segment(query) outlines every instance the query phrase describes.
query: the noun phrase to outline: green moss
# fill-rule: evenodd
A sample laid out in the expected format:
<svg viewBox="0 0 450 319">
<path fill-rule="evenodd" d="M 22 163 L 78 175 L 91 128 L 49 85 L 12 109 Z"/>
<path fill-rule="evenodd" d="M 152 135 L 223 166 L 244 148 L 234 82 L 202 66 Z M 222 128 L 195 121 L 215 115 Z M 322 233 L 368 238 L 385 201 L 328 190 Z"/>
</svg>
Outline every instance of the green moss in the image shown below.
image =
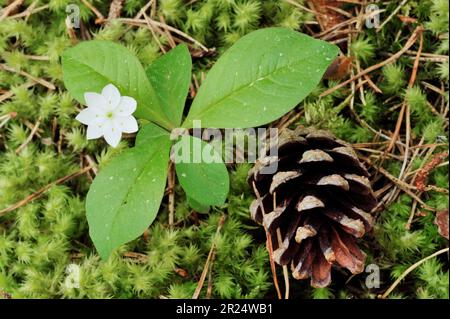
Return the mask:
<svg viewBox="0 0 450 319">
<path fill-rule="evenodd" d="M 107 262 L 100 260 L 89 238 L 84 208 L 84 199 L 93 175 L 79 176 L 61 185 L 51 187 L 42 197 L 0 217 L 0 289 L 17 298 L 191 298 L 195 290 L 213 241 L 216 246 L 211 271 L 212 298 L 258 298 L 275 296 L 263 229 L 250 220 L 248 208 L 254 197 L 246 182 L 249 164 L 230 166 L 231 191 L 226 204 L 201 214 L 191 210 L 180 187 L 175 188 L 175 228 L 168 227 L 167 198 L 163 202 L 158 217 L 145 236 L 119 248 Z M 133 143 L 133 139 L 124 139 L 116 149 L 108 148 L 103 141 L 86 141 L 85 128 L 73 119 L 81 107 L 63 88 L 60 54 L 73 44 L 66 31 L 66 4 L 79 4 L 81 21 L 94 38 L 117 41 L 128 47 L 146 67 L 163 53 L 147 27 L 130 27 L 118 21 L 96 26 L 94 13 L 80 1 L 50 0 L 48 9 L 32 14 L 29 18 L 5 19 L 0 22 L 0 63 L 52 82 L 57 90 L 50 90 L 38 84 L 26 89 L 29 79 L 14 72 L 0 72 L 0 89 L 14 94 L 1 103 L 0 116 L 14 112 L 18 115 L 0 126 L 0 209 L 6 208 L 57 179 L 75 172 L 86 163 L 86 155 L 98 162 L 100 170 L 116 155 Z M 407 89 L 413 61 L 403 57 L 369 74 L 371 79 L 383 92 L 375 94 L 366 83 L 362 99 L 358 89 L 350 100 L 347 86 L 321 99 L 319 95 L 338 82 L 325 80 L 296 110 L 305 113 L 292 126 L 300 124 L 329 129 L 339 137 L 353 143 L 385 141 L 366 126 L 384 134 L 394 129 L 401 105 L 405 100 L 411 108 L 412 139 L 424 138 L 424 143 L 448 143 L 445 119 L 433 113 L 430 104 L 439 111 L 448 103 L 448 61 L 420 63 L 415 87 Z M 194 73 L 199 80 L 224 50 L 250 31 L 266 26 L 281 26 L 309 33 L 317 27 L 303 22 L 315 20 L 313 15 L 284 1 L 266 0 L 161 0 L 157 3 L 155 20 L 161 15 L 167 23 L 194 37 L 210 48 L 216 47 L 217 55 L 194 59 Z M 404 195 L 380 212 L 374 232 L 360 241 L 371 262 L 381 267 L 383 289 L 414 263 L 449 244 L 437 233 L 433 213 L 414 217 L 411 229 L 405 229 L 413 203 L 408 195 Z M 379 33 L 364 28 L 364 37 L 354 38 L 349 48 L 351 54 L 364 68 L 382 61 L 399 50 L 412 31 L 412 27 L 402 24 L 394 17 Z M 400 14 L 416 17 L 425 27 L 423 52 L 448 55 L 448 1 L 444 0 L 408 1 Z M 394 298 L 448 298 L 448 261 L 442 257 L 425 262 L 408 276 L 389 297 Z M 311 289 L 308 282 L 291 280 L 291 295 L 295 298 L 374 298 L 377 293 L 364 287 L 365 273 L 349 279 L 349 275 L 335 271 L 331 287 L 324 289 Z M 448 195 L 428 191 L 420 198 L 437 210 L 448 209 Z M 432 170 L 427 182 L 448 190 L 448 165 Z M 144 0 L 126 0 L 121 17 L 132 18 L 148 2 Z M 395 176 L 399 175 L 402 162 L 387 159 L 382 166 Z M 40 125 L 34 138 L 17 154 L 16 149 L 26 142 L 34 125 L 39 119 Z M 106 17 L 110 2 L 91 1 Z M 443 97 L 424 86 L 424 81 L 444 90 Z M 219 235 L 214 239 L 221 215 L 227 217 Z M 166 35 L 157 33 L 158 41 L 167 48 L 169 43 Z M 394 1 L 386 3 L 386 16 L 398 6 Z M 79 288 L 71 285 L 75 272 L 79 275 Z M 412 168 L 418 169 L 425 159 L 419 156 Z M 209 275 L 200 296 L 205 297 Z M 436 153 L 448 150 L 447 146 L 437 148 Z M 84 34 L 77 28 L 76 36 L 80 39 Z M 416 43 L 410 50 L 419 49 Z M 2 7 L 8 1 L 0 1 Z"/>
</svg>

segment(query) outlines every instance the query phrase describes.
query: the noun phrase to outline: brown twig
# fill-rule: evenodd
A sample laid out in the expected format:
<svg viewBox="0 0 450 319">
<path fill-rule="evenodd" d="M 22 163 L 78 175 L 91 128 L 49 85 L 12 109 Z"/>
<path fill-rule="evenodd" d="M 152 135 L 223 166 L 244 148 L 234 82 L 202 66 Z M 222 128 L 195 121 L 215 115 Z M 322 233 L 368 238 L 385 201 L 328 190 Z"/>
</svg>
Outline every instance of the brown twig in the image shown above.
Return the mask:
<svg viewBox="0 0 450 319">
<path fill-rule="evenodd" d="M 216 255 L 216 252 L 215 249 L 211 258 L 210 264 L 208 272 L 208 282 L 206 295 L 206 299 L 210 299 L 212 295 L 213 283 L 213 267 Z"/>
<path fill-rule="evenodd" d="M 394 17 L 402 7 L 403 6 L 405 5 L 408 0 L 403 0 L 394 10 L 388 17 L 380 26 L 375 29 L 377 29 L 376 32 L 378 32 Z"/>
<path fill-rule="evenodd" d="M 330 94 L 361 77 L 394 61 L 406 52 L 415 42 L 419 34 L 423 31 L 423 27 L 418 26 L 411 36 L 407 41 L 402 49 L 387 59 L 381 62 L 363 70 L 359 73 L 353 76 L 349 79 L 331 88 L 320 94 L 320 97 L 324 97 Z"/>
<path fill-rule="evenodd" d="M 164 17 L 161 15 L 160 14 L 159 18 L 162 25 L 162 27 L 167 38 L 170 46 L 172 47 L 170 48 L 175 48 L 176 46 L 176 44 L 172 36 L 169 31 L 168 26 L 165 21 Z"/>
<path fill-rule="evenodd" d="M 404 116 L 406 112 L 406 137 L 405 146 L 402 165 L 398 178 L 401 181 L 403 178 L 407 164 L 410 150 L 409 151 L 411 134 L 410 113 L 410 104 L 404 101 L 401 108 L 397 121 L 394 133 L 391 139 L 390 143 L 386 149 L 379 165 L 381 167 L 386 157 L 386 154 L 390 153 L 398 138 L 400 133 L 401 124 L 402 124 Z M 420 36 L 419 47 L 416 58 L 411 74 L 408 84 L 408 88 L 410 88 L 414 85 L 417 75 L 420 55 L 422 51 L 423 45 L 423 29 L 420 25 L 416 30 L 420 30 L 419 33 Z M 388 200 L 388 202 L 392 201 L 397 197 L 399 193 L 396 187 L 394 187 Z M 418 196 L 415 197 L 419 198 Z"/>
<path fill-rule="evenodd" d="M 410 190 L 416 188 L 412 187 L 408 184 L 397 178 L 389 173 L 388 171 L 381 167 L 379 167 L 379 172 L 383 174 L 383 175 L 394 183 L 398 188 L 402 190 L 409 195 L 414 199 L 419 202 L 420 205 L 425 209 L 432 211 L 436 211 L 436 209 L 430 206 L 425 203 L 415 194 Z M 361 159 L 365 161 L 370 165 L 374 165 L 373 164 L 370 160 L 370 159 L 360 156 Z"/>
<path fill-rule="evenodd" d="M 69 175 L 63 177 L 47 185 L 30 195 L 9 207 L 6 208 L 2 210 L 0 210 L 0 217 L 5 215 L 10 212 L 15 210 L 36 199 L 40 197 L 48 190 L 52 187 L 56 185 L 58 185 L 67 181 L 75 177 L 82 175 L 91 169 L 93 168 L 89 166 L 82 169 Z"/>
<path fill-rule="evenodd" d="M 18 115 L 17 114 L 16 112 L 11 112 L 4 115 L 0 116 L 0 128 L 4 126 L 9 120 L 14 118 Z"/>
<path fill-rule="evenodd" d="M 174 166 L 173 162 L 170 162 L 168 170 L 168 209 L 169 213 L 168 217 L 169 227 L 173 227 L 174 221 L 175 201 L 175 192 L 174 188 L 175 184 L 175 177 Z"/>
<path fill-rule="evenodd" d="M 13 15 L 9 16 L 8 19 L 13 19 L 17 18 L 28 17 L 32 14 L 34 14 L 49 8 L 49 5 L 47 4 L 36 8 L 30 8 L 31 6 L 29 7 L 24 11 L 20 13 Z"/>
<path fill-rule="evenodd" d="M 364 78 L 372 89 L 377 93 L 383 94 L 381 93 L 383 93 L 381 89 L 371 80 L 370 76 L 366 75 L 364 75 Z"/>
<path fill-rule="evenodd" d="M 38 119 L 33 128 L 30 134 L 27 138 L 15 151 L 16 154 L 19 154 L 31 141 L 33 137 L 36 133 L 39 127 L 41 119 Z"/>
<path fill-rule="evenodd" d="M 149 18 L 148 22 L 153 25 L 155 25 L 162 28 L 166 27 L 169 31 L 179 35 L 180 36 L 193 43 L 200 47 L 200 48 L 206 52 L 209 52 L 209 49 L 198 41 L 187 34 L 169 25 L 150 19 Z M 125 23 L 137 25 L 147 24 L 147 20 L 141 19 L 119 18 L 118 21 L 121 21 Z"/>
<path fill-rule="evenodd" d="M 277 292 L 278 299 L 282 299 L 281 291 L 280 290 L 276 273 L 275 263 L 273 259 L 273 254 L 272 239 L 270 234 L 265 226 L 264 226 L 266 237 L 266 246 L 269 253 L 269 259 L 271 270 L 273 276 L 273 280 L 275 288 Z M 264 207 L 258 190 L 254 181 L 253 182 L 252 186 L 259 204 L 261 208 L 263 214 L 265 214 Z"/>
<path fill-rule="evenodd" d="M 114 19 L 120 17 L 121 11 L 123 6 L 124 0 L 112 0 L 110 6 L 109 12 L 108 15 L 108 19 Z"/>
<path fill-rule="evenodd" d="M 30 74 L 26 72 L 21 70 L 17 70 L 8 66 L 9 65 L 4 64 L 0 64 L 0 68 L 4 69 L 6 71 L 14 73 L 19 74 L 28 78 L 31 80 L 44 86 L 51 90 L 55 90 L 56 88 L 53 84 L 43 79 L 35 77 Z"/>
<path fill-rule="evenodd" d="M 410 215 L 406 224 L 405 225 L 405 229 L 408 230 L 410 229 L 415 213 L 415 212 L 417 205 L 417 201 L 413 201 L 413 203 L 410 211 Z"/>
<path fill-rule="evenodd" d="M 364 19 L 372 17 L 377 15 L 385 11 L 384 9 L 380 10 L 376 10 L 363 15 L 360 17 L 356 17 L 342 22 L 320 33 L 314 35 L 315 38 L 321 38 L 327 34 L 332 32 L 336 32 L 336 30 L 337 30 L 348 25 L 350 25 L 356 23 L 361 19 Z"/>
<path fill-rule="evenodd" d="M 150 24 L 149 19 L 149 18 L 144 12 L 143 14 L 144 18 L 147 24 L 148 29 L 149 29 L 152 34 L 153 37 L 158 45 L 160 49 L 163 53 L 166 53 L 166 51 L 164 47 L 161 43 L 159 39 L 154 30 L 154 27 Z"/>
<path fill-rule="evenodd" d="M 283 275 L 285 282 L 285 299 L 289 299 L 290 290 L 290 286 L 289 275 L 287 265 L 283 265 L 282 267 L 283 271 Z M 277 227 L 276 233 L 278 245 L 278 247 L 281 247 L 283 242 L 280 229 L 278 228 Z M 275 210 L 277 206 L 276 193 L 275 191 L 273 194 L 273 210 Z"/>
<path fill-rule="evenodd" d="M 87 1 L 85 0 L 81 0 L 83 4 L 87 7 L 96 15 L 97 19 L 95 20 L 95 24 L 103 24 L 106 20 L 102 13 L 93 5 Z"/>
<path fill-rule="evenodd" d="M 410 107 L 409 103 L 405 103 L 406 107 L 406 138 L 405 145 L 406 145 L 402 167 L 399 176 L 400 180 L 401 179 L 405 171 L 409 154 L 410 141 L 411 135 L 410 112 Z M 414 85 L 417 75 L 419 64 L 419 59 L 422 51 L 423 45 L 423 33 L 421 32 L 420 34 L 419 47 L 415 61 L 413 67 L 408 85 L 409 89 Z M 396 141 L 391 141 L 391 145 Z M 397 136 L 398 139 L 398 133 Z"/>
<path fill-rule="evenodd" d="M 97 165 L 90 155 L 86 154 L 85 156 L 84 154 L 84 157 L 91 168 L 92 168 L 92 172 L 96 175 L 98 174 L 98 169 Z"/>
<path fill-rule="evenodd" d="M 123 253 L 123 257 L 130 258 L 135 260 L 141 263 L 144 263 L 148 261 L 148 256 L 144 254 L 130 251 L 131 252 L 125 252 Z"/>
<path fill-rule="evenodd" d="M 204 283 L 209 267 L 214 252 L 216 241 L 220 233 L 220 231 L 224 224 L 226 217 L 225 215 L 222 215 L 219 220 L 215 235 L 212 241 L 211 247 L 206 261 L 199 281 L 192 297 L 192 299 L 198 299 L 200 293 Z"/>
<path fill-rule="evenodd" d="M 25 0 L 15 0 L 9 5 L 1 10 L 0 21 L 4 20 L 5 18 L 9 16 L 10 12 L 11 13 L 20 7 L 24 1 Z"/>
<path fill-rule="evenodd" d="M 441 254 L 445 253 L 449 251 L 449 248 L 445 248 L 436 252 L 431 255 L 420 260 L 408 268 L 386 291 L 383 295 L 379 296 L 379 298 L 385 299 L 406 276 L 415 269 L 423 263 L 428 260 Z"/>
<path fill-rule="evenodd" d="M 65 21 L 66 29 L 70 39 L 72 43 L 73 44 L 74 44 L 78 43 L 78 39 L 76 33 L 74 29 L 71 20 L 70 22 L 70 17 L 67 17 Z"/>
</svg>

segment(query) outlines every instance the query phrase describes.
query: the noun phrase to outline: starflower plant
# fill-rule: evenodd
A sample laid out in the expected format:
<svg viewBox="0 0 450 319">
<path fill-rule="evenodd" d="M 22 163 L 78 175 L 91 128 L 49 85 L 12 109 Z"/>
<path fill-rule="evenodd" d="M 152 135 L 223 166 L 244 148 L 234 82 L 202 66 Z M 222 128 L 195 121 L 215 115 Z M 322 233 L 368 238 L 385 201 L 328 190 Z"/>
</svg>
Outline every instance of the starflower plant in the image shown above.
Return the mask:
<svg viewBox="0 0 450 319">
<path fill-rule="evenodd" d="M 107 41 L 87 41 L 67 50 L 62 56 L 63 78 L 66 88 L 79 103 L 89 106 L 79 114 L 77 119 L 88 126 L 87 138 L 104 137 L 111 146 L 117 145 L 122 132 L 134 132 L 138 130 L 134 116 L 143 123 L 136 138 L 135 146 L 122 152 L 99 172 L 92 184 L 86 198 L 86 208 L 91 237 L 101 257 L 106 260 L 115 248 L 141 235 L 155 219 L 165 190 L 170 150 L 175 141 L 183 145 L 199 144 L 203 153 L 211 154 L 216 159 L 211 162 L 175 163 L 177 177 L 188 198 L 190 205 L 197 207 L 219 206 L 224 204 L 229 190 L 229 178 L 225 164 L 213 146 L 193 136 L 184 135 L 173 141 L 169 135 L 174 128 L 192 129 L 195 121 L 200 121 L 203 127 L 220 129 L 227 128 L 247 128 L 265 125 L 281 117 L 292 109 L 316 87 L 325 71 L 338 52 L 338 48 L 334 45 L 285 28 L 268 28 L 255 31 L 244 36 L 222 55 L 209 72 L 197 93 L 185 118 L 183 118 L 185 104 L 190 84 L 192 63 L 187 45 L 179 45 L 158 59 L 145 70 L 135 55 L 123 46 Z"/>
</svg>

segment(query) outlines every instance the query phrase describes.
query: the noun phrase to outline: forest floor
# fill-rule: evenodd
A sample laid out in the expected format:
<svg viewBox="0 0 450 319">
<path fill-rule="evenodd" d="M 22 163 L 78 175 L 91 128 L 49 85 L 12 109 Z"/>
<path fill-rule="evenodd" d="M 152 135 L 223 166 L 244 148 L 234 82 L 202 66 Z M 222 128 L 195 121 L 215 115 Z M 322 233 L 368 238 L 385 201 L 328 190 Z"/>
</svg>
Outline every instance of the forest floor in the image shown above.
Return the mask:
<svg viewBox="0 0 450 319">
<path fill-rule="evenodd" d="M 449 0 L 415 0 L 372 2 L 364 0 L 339 1 L 265 0 L 0 0 L 0 298 L 193 298 L 275 298 L 285 295 L 288 287 L 290 298 L 449 298 L 448 238 L 448 156 Z M 81 41 L 103 39 L 121 43 L 136 54 L 145 67 L 178 43 L 188 43 L 194 66 L 188 106 L 208 71 L 220 55 L 241 37 L 254 30 L 270 26 L 282 26 L 337 44 L 342 55 L 317 89 L 294 109 L 270 126 L 280 128 L 294 128 L 301 125 L 327 129 L 353 145 L 363 163 L 370 168 L 371 179 L 379 204 L 374 213 L 376 223 L 373 231 L 360 240 L 360 247 L 368 254 L 366 271 L 354 276 L 341 269 L 333 269 L 333 282 L 328 288 L 312 289 L 308 281 L 285 280 L 280 266 L 272 275 L 263 229 L 250 219 L 249 206 L 254 196 L 246 181 L 251 164 L 229 165 L 231 190 L 225 206 L 213 208 L 206 214 L 192 210 L 177 182 L 168 188 L 157 219 L 141 237 L 121 247 L 106 261 L 101 261 L 89 237 L 84 205 L 86 193 L 96 174 L 117 154 L 134 144 L 134 135 L 130 134 L 114 149 L 101 140 L 86 141 L 85 128 L 74 118 L 82 107 L 68 93 L 63 84 L 60 57 L 63 51 Z M 174 223 L 169 225 L 169 213 L 174 213 Z M 79 22 L 78 28 L 69 24 L 70 20 Z M 77 285 L 69 284 L 76 277 Z M 169 196 L 175 201 L 169 206 Z"/>
</svg>

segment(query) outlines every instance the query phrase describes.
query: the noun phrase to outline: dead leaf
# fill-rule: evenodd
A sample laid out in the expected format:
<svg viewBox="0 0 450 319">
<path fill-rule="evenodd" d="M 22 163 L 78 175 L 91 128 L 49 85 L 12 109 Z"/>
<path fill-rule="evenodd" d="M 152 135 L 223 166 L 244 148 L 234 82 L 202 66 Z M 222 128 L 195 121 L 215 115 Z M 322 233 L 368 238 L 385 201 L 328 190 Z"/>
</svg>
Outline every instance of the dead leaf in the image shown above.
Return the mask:
<svg viewBox="0 0 450 319">
<path fill-rule="evenodd" d="M 420 217 L 425 217 L 429 214 L 425 211 L 417 211 L 415 214 L 415 216 Z"/>
<path fill-rule="evenodd" d="M 176 267 L 178 268 L 175 268 L 175 272 L 180 276 L 184 278 L 185 278 L 189 275 L 188 274 L 187 270 L 180 268 Z"/>
<path fill-rule="evenodd" d="M 438 230 L 439 234 L 448 240 L 449 238 L 449 212 L 448 210 L 444 210 L 436 213 L 436 217 L 434 221 L 434 223 L 438 226 Z"/>
<path fill-rule="evenodd" d="M 352 59 L 351 57 L 343 56 L 339 56 L 335 58 L 335 59 L 329 66 L 326 71 L 323 77 L 324 79 L 337 80 L 343 79 L 344 77 L 348 75 L 351 69 L 352 65 Z"/>
<path fill-rule="evenodd" d="M 346 20 L 345 16 L 336 11 L 334 8 L 339 9 L 342 5 L 342 1 L 328 0 L 308 0 L 308 4 L 312 10 L 316 12 L 316 18 L 322 30 L 325 31 Z"/>
<path fill-rule="evenodd" d="M 401 21 L 404 23 L 410 24 L 417 23 L 418 21 L 418 19 L 402 15 L 397 15 L 397 16 L 400 20 Z"/>
</svg>

